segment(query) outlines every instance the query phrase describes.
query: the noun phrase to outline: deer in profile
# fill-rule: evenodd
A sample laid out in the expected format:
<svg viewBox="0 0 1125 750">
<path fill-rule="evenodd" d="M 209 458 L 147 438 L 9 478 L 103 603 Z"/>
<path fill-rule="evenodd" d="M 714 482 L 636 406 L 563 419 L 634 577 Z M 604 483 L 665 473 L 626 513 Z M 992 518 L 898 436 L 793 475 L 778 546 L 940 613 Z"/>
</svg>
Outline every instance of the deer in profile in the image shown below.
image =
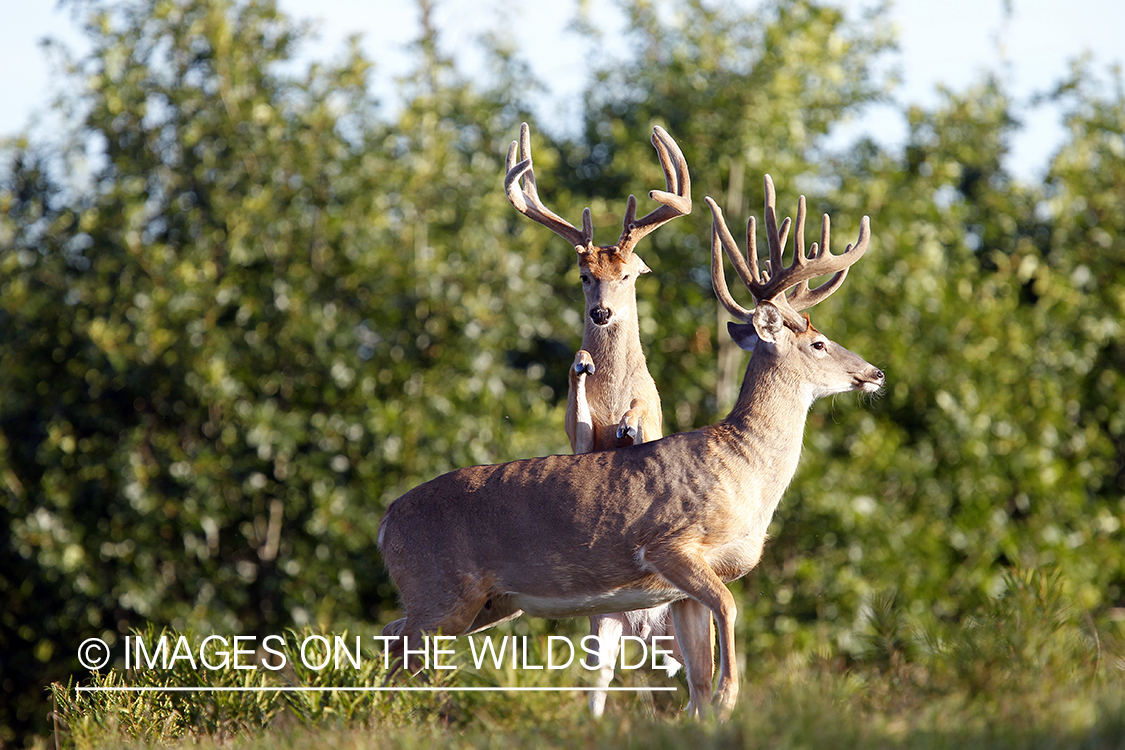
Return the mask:
<svg viewBox="0 0 1125 750">
<path fill-rule="evenodd" d="M 712 212 L 712 282 L 719 301 L 739 322 L 727 326 L 738 346 L 752 352 L 736 404 L 725 420 L 705 428 L 615 450 L 543 457 L 456 470 L 416 487 L 392 503 L 380 523 L 378 541 L 386 565 L 401 594 L 405 617 L 384 627 L 383 635 L 396 636 L 397 661 L 412 669 L 405 647 L 411 641 L 416 650 L 424 634 L 460 635 L 474 632 L 523 614 L 555 618 L 617 612 L 669 603 L 687 674 L 690 714 L 700 714 L 713 702 L 721 716 L 730 715 L 738 696 L 738 679 L 734 636 L 735 602 L 725 584 L 747 574 L 760 560 L 771 518 L 798 465 L 808 409 L 819 398 L 845 392 L 879 392 L 885 381 L 883 372 L 821 334 L 801 312 L 834 292 L 869 245 L 869 220 L 863 217 L 858 241 L 838 256 L 829 251 L 829 218 L 824 218 L 820 245 L 803 250 L 804 199 L 799 200 L 793 263 L 786 267 L 782 259 L 790 222 L 777 225 L 773 184 L 767 176 L 765 220 L 770 262 L 759 272 L 753 219 L 748 225 L 748 258 L 743 258 L 715 201 L 705 199 Z M 756 303 L 751 311 L 740 306 L 729 293 L 722 268 L 723 249 Z M 719 678 L 713 697 L 712 615 L 717 623 Z M 809 280 L 830 273 L 833 277 L 812 291 Z"/>
<path fill-rule="evenodd" d="M 574 454 L 580 454 L 643 443 L 662 437 L 662 415 L 659 395 L 641 347 L 635 285 L 638 278 L 651 270 L 634 251 L 639 240 L 668 221 L 691 212 L 690 181 L 686 160 L 675 141 L 659 126 L 651 137 L 665 175 L 666 191 L 654 190 L 648 195 L 661 205 L 638 221 L 636 197 L 629 195 L 620 237 L 615 245 L 594 246 L 590 208 L 583 212 L 583 230 L 578 229 L 546 208 L 538 195 L 531 154 L 529 126 L 522 123 L 519 142 L 510 144 L 504 190 L 511 204 L 524 215 L 550 229 L 574 246 L 585 300 L 583 341 L 570 370 L 565 428 Z M 594 715 L 601 717 L 623 634 L 647 640 L 654 636 L 674 636 L 668 605 L 627 612 L 591 616 L 591 634 L 598 637 L 598 672 L 589 704 Z M 670 660 L 669 675 L 678 671 L 679 663 Z"/>
</svg>

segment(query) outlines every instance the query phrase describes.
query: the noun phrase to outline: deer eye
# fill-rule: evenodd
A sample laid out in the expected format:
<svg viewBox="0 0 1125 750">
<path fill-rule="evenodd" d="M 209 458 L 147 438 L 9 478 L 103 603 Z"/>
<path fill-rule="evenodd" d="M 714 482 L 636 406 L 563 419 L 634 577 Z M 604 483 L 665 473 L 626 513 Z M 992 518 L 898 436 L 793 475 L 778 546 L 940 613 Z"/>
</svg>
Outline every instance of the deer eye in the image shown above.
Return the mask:
<svg viewBox="0 0 1125 750">
<path fill-rule="evenodd" d="M 581 274 L 580 279 L 583 284 L 588 284 L 589 282 L 589 276 L 585 274 Z"/>
<path fill-rule="evenodd" d="M 623 275 L 621 280 L 623 281 L 627 281 L 630 277 L 628 274 L 624 274 L 626 275 Z"/>
<path fill-rule="evenodd" d="M 813 348 L 819 351 L 823 351 L 827 348 L 823 341 L 815 341 L 812 345 Z"/>
</svg>

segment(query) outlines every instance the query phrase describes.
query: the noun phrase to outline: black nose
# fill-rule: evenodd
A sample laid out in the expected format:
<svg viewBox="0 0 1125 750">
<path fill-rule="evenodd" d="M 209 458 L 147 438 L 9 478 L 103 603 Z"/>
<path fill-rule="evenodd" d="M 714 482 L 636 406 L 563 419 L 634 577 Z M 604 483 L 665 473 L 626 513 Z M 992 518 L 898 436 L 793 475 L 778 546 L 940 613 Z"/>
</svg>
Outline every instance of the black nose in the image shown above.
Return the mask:
<svg viewBox="0 0 1125 750">
<path fill-rule="evenodd" d="M 590 316 L 593 322 L 599 326 L 603 326 L 607 324 L 612 316 L 612 313 L 609 309 L 599 306 L 590 311 Z"/>
<path fill-rule="evenodd" d="M 876 369 L 874 372 L 874 379 L 882 382 L 885 378 L 883 370 Z"/>
</svg>

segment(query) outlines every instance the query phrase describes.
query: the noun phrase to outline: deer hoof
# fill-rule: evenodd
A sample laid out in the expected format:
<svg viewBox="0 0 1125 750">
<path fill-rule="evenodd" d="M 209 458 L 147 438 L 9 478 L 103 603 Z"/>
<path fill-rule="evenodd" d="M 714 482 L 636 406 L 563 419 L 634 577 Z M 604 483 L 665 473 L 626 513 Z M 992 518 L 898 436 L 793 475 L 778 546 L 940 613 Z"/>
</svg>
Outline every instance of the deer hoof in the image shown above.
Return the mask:
<svg viewBox="0 0 1125 750">
<path fill-rule="evenodd" d="M 587 374 L 591 375 L 595 373 L 596 369 L 592 358 L 590 354 L 584 350 L 580 350 L 577 355 L 573 366 L 575 374 L 580 375 Z"/>
<path fill-rule="evenodd" d="M 717 718 L 721 721 L 725 721 L 729 719 L 734 710 L 738 694 L 738 686 L 732 683 L 724 684 L 721 680 L 719 687 L 712 700 L 712 705 L 715 711 Z"/>
</svg>

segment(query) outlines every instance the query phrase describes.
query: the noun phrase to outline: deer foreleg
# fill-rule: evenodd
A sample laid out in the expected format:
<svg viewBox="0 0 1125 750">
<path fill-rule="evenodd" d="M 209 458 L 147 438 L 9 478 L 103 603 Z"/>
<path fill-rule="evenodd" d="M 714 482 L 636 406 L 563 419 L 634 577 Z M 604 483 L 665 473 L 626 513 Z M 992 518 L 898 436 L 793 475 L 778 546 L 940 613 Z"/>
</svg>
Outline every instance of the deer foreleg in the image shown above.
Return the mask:
<svg viewBox="0 0 1125 750">
<path fill-rule="evenodd" d="M 722 581 L 702 556 L 689 553 L 671 546 L 654 546 L 642 550 L 645 565 L 711 611 L 717 623 L 719 639 L 719 682 L 713 701 L 721 719 L 728 717 L 736 703 L 739 688 L 734 645 L 734 625 L 736 609 L 733 597 Z M 689 687 L 699 691 L 709 690 L 709 681 L 706 689 L 699 669 L 695 680 L 691 676 L 691 660 L 699 658 L 703 650 L 700 643 L 703 627 L 698 616 L 684 619 L 685 605 L 679 601 L 680 616 L 674 619 L 677 639 L 688 662 Z M 699 700 L 693 694 L 689 705 L 697 714 L 703 707 L 702 693 Z"/>
<path fill-rule="evenodd" d="M 566 430 L 574 454 L 590 453 L 594 446 L 594 427 L 591 413 L 586 394 L 586 376 L 594 373 L 596 369 L 591 355 L 585 350 L 578 350 L 569 374 L 569 384 L 568 405 L 566 417 Z"/>
<path fill-rule="evenodd" d="M 616 438 L 621 439 L 627 437 L 632 438 L 633 445 L 640 444 L 659 436 L 648 435 L 644 425 L 650 409 L 648 402 L 643 397 L 637 397 L 631 400 L 630 408 L 622 416 L 616 432 Z"/>
</svg>

